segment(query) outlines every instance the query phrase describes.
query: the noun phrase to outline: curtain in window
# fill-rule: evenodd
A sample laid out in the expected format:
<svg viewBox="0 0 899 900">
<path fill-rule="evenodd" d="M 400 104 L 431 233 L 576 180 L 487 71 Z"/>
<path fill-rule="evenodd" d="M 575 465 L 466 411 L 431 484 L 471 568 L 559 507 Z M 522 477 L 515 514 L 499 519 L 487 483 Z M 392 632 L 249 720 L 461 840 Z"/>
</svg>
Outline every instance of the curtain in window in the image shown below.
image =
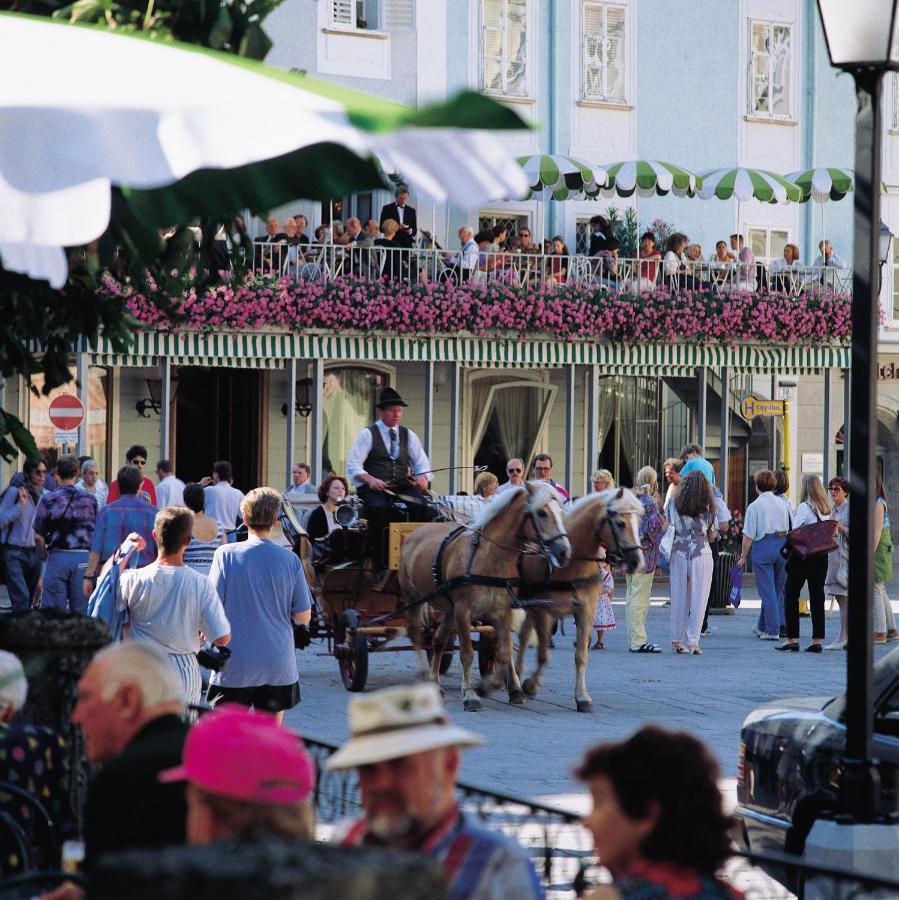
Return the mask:
<svg viewBox="0 0 899 900">
<path fill-rule="evenodd" d="M 614 417 L 618 384 L 618 379 L 614 377 L 603 377 L 598 380 L 598 404 L 597 445 L 598 453 L 601 453 L 606 440 L 611 429 Z M 590 474 L 598 465 L 598 458 L 590 461 Z"/>
<path fill-rule="evenodd" d="M 789 26 L 773 25 L 772 34 L 771 101 L 771 113 L 776 116 L 788 116 L 790 112 L 790 32 Z"/>
<path fill-rule="evenodd" d="M 481 0 L 482 60 L 482 83 L 485 90 L 511 96 L 526 96 L 527 44 L 526 40 L 527 18 L 527 0 Z"/>
<path fill-rule="evenodd" d="M 625 102 L 625 24 L 626 12 L 625 7 L 611 4 L 587 2 L 583 7 L 583 36 L 582 40 L 583 98 L 619 102 Z"/>
<path fill-rule="evenodd" d="M 517 457 L 522 458 L 526 465 L 537 451 L 535 446 L 547 398 L 548 386 L 537 382 L 511 384 L 494 391 L 490 407 L 484 416 L 485 405 L 492 388 L 510 380 L 508 374 L 473 379 L 470 383 L 470 407 L 472 411 L 471 447 L 475 455 L 479 450 L 490 421 L 494 421 L 507 459 Z"/>
<path fill-rule="evenodd" d="M 345 474 L 348 453 L 358 432 L 371 423 L 372 388 L 370 371 L 365 370 L 342 369 L 334 372 L 326 372 L 324 377 L 322 402 L 324 434 L 324 456 L 329 462 L 332 470 L 339 474 Z"/>
<path fill-rule="evenodd" d="M 620 412 L 617 424 L 621 442 L 621 449 L 628 466 L 632 472 L 636 471 L 636 448 L 637 438 L 636 429 L 637 425 L 636 408 L 636 377 L 623 377 L 620 386 L 621 395 Z M 619 477 L 621 473 L 616 473 Z"/>
</svg>

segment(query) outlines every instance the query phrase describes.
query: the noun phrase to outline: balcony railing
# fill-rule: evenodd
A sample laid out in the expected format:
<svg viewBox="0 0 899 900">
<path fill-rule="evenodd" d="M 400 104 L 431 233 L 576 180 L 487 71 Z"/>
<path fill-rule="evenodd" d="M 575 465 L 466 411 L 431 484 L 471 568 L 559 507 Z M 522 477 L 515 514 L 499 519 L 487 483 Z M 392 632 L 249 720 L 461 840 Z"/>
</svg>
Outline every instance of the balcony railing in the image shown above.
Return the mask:
<svg viewBox="0 0 899 900">
<path fill-rule="evenodd" d="M 846 295 L 851 290 L 852 270 L 817 266 L 785 266 L 782 260 L 772 263 L 758 262 L 754 265 L 703 260 L 686 262 L 573 255 L 549 255 L 512 251 L 446 251 L 434 248 L 395 248 L 387 246 L 364 247 L 329 244 L 294 245 L 256 242 L 251 267 L 255 274 L 307 281 L 329 281 L 346 276 L 406 283 L 451 282 L 497 283 L 523 286 L 575 284 L 644 295 L 659 287 L 676 290 L 775 292 L 791 296 L 822 289 Z"/>
</svg>

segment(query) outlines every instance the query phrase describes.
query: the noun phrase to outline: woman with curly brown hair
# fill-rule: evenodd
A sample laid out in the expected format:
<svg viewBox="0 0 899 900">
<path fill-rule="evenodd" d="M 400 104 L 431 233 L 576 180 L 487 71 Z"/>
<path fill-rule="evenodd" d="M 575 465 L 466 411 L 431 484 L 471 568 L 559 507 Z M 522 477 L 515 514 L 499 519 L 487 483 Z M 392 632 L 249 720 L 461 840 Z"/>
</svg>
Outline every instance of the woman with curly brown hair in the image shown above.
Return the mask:
<svg viewBox="0 0 899 900">
<path fill-rule="evenodd" d="M 613 884 L 596 887 L 587 900 L 609 900 L 632 897 L 649 898 L 687 897 L 720 900 L 742 896 L 716 877 L 723 863 L 732 855 L 730 831 L 735 821 L 724 812 L 721 794 L 717 786 L 719 767 L 704 744 L 690 735 L 649 724 L 624 741 L 604 743 L 588 750 L 575 776 L 589 785 L 594 805 L 583 824 L 592 833 L 600 863 L 612 873 Z"/>
<path fill-rule="evenodd" d="M 664 513 L 668 521 L 675 529 L 670 561 L 671 639 L 673 652 L 700 655 L 699 641 L 705 609 L 711 586 L 713 563 L 709 542 L 717 539 L 717 508 L 711 483 L 701 471 L 695 470 L 684 477 L 672 502 Z M 687 646 L 683 645 L 686 634 Z"/>
</svg>

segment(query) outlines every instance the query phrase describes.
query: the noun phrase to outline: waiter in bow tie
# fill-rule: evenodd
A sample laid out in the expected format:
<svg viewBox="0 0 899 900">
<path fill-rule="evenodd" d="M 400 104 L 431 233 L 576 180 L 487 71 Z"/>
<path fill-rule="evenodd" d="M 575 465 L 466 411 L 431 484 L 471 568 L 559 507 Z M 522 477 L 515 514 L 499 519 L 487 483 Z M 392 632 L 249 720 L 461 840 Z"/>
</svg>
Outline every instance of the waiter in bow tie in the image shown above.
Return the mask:
<svg viewBox="0 0 899 900">
<path fill-rule="evenodd" d="M 401 185 L 395 191 L 395 202 L 387 204 L 382 208 L 379 224 L 383 231 L 383 223 L 390 218 L 398 223 L 401 230 L 405 232 L 410 239 L 414 239 L 417 234 L 417 219 L 416 210 L 408 204 L 409 194 L 409 189 Z"/>
</svg>

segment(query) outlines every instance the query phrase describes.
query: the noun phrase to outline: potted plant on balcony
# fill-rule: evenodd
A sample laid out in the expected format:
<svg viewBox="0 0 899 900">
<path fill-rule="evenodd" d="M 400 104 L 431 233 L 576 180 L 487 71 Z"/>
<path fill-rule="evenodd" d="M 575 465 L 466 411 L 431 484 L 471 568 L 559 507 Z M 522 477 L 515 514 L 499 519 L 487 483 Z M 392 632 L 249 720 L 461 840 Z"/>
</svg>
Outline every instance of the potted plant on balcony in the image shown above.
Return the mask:
<svg viewBox="0 0 899 900">
<path fill-rule="evenodd" d="M 731 520 L 725 525 L 721 525 L 721 532 L 717 546 L 717 552 L 713 552 L 713 576 L 708 605 L 710 609 L 733 612 L 729 602 L 732 585 L 731 570 L 740 554 L 743 530 L 743 514 L 734 508 L 731 512 Z"/>
</svg>

